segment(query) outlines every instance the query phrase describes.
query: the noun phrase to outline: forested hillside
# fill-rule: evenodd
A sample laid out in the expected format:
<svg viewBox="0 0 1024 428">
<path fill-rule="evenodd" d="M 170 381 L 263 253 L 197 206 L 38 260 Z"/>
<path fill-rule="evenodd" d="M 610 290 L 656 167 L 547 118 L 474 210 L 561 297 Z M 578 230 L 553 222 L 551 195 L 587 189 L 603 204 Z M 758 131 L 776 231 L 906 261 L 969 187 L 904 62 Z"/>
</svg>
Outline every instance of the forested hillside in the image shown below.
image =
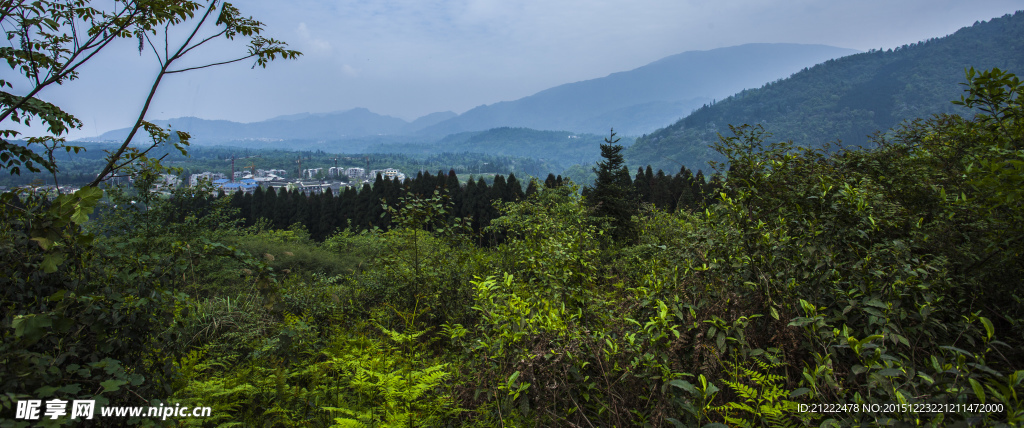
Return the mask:
<svg viewBox="0 0 1024 428">
<path fill-rule="evenodd" d="M 728 125 L 760 124 L 778 140 L 791 140 L 799 146 L 819 146 L 824 143 L 840 141 L 847 146 L 869 144 L 873 133 L 886 130 L 903 121 L 938 113 L 967 114 L 966 110 L 952 105 L 948 101 L 959 97 L 965 69 L 972 67 L 979 69 L 999 68 L 1014 70 L 1024 69 L 1024 11 L 964 28 L 951 35 L 893 49 L 872 51 L 828 61 L 802 71 L 789 78 L 767 84 L 758 89 L 746 90 L 711 105 L 706 105 L 674 124 L 642 137 L 625 154 L 630 165 L 653 165 L 659 168 L 673 168 L 680 164 L 699 167 L 711 159 L 720 159 L 709 146 L 717 140 L 719 133 L 728 133 Z"/>
<path fill-rule="evenodd" d="M 640 67 L 598 78 L 556 86 L 520 99 L 479 106 L 452 118 L 423 129 L 423 133 L 441 135 L 503 127 L 523 127 L 535 129 L 601 134 L 613 126 L 625 135 L 640 135 L 675 121 L 703 103 L 789 75 L 803 67 L 857 52 L 853 50 L 830 46 L 777 43 L 753 43 L 702 51 L 691 51 L 669 56 Z"/>
<path fill-rule="evenodd" d="M 719 423 L 741 426 L 1018 425 L 1024 422 L 1024 305 L 1019 282 L 1023 274 L 1024 118 L 1018 79 L 996 70 L 975 75 L 965 105 L 983 112 L 976 117 L 936 116 L 895 129 L 868 149 L 804 150 L 769 138 L 759 127 L 740 127 L 718 141 L 715 149 L 730 161 L 728 178 L 695 199 L 697 179 L 642 171 L 631 181 L 612 139 L 603 148 L 597 185 L 583 196 L 568 182 L 532 182 L 520 196 L 513 186 L 457 187 L 449 175 L 421 176 L 398 188 L 394 182 L 333 200 L 342 209 L 383 199 L 363 227 L 338 228 L 318 243 L 304 222 L 333 218 L 328 214 L 288 213 L 298 202 L 268 204 L 268 198 L 297 198 L 289 192 L 228 198 L 182 188 L 170 199 L 150 194 L 144 181 L 135 188 L 88 188 L 52 199 L 25 192 L 3 194 L 0 255 L 0 303 L 6 310 L 0 345 L 0 418 L 9 425 L 17 402 L 32 398 L 97 400 L 98 406 L 209 406 L 210 417 L 171 419 L 183 426 L 715 426 Z M 474 227 L 475 213 L 456 206 L 472 192 L 489 195 L 495 217 Z M 116 423 L 155 422 L 141 417 Z"/>
<path fill-rule="evenodd" d="M 225 195 L 207 181 L 158 192 L 153 185 L 190 151 L 188 134 L 147 123 L 145 106 L 131 132 L 151 135 L 146 145 L 116 144 L 92 154 L 62 139 L 80 120 L 34 95 L 75 77 L 76 61 L 116 39 L 149 44 L 162 68 L 149 94 L 151 98 L 165 73 L 193 71 L 207 66 L 169 67 L 184 55 L 219 37 L 250 43 L 239 51 L 256 66 L 300 56 L 280 41 L 261 36 L 262 24 L 227 3 L 157 0 L 117 3 L 116 11 L 94 9 L 90 2 L 9 2 L 0 8 L 0 22 L 14 43 L 0 49 L 0 62 L 36 85 L 22 96 L 0 79 L 0 165 L 4 174 L 60 181 L 66 154 L 77 162 L 99 162 L 96 178 L 74 191 L 31 185 L 0 191 L 0 427 L 58 426 L 297 427 L 715 427 L 1024 426 L 1024 83 L 1009 70 L 968 68 L 962 85 L 937 88 L 964 113 L 927 115 L 875 135 L 862 147 L 818 148 L 827 140 L 791 143 L 769 133 L 765 124 L 724 126 L 710 145 L 722 161 L 706 173 L 697 165 L 629 169 L 614 132 L 599 145 L 593 185 L 582 188 L 561 176 L 527 180 L 511 175 L 461 181 L 455 167 L 322 195 L 277 188 Z M 886 105 L 846 90 L 830 95 L 817 90 L 806 94 L 825 110 L 803 123 L 810 134 L 844 128 L 829 121 L 846 113 L 866 121 Z M 952 38 L 863 57 L 865 81 L 839 80 L 823 87 L 859 86 L 908 53 L 942 48 L 965 34 L 1014 32 L 1019 14 L 964 30 Z M 696 117 L 770 93 L 791 83 L 780 82 L 698 112 Z M 19 141 L 14 125 L 41 120 L 48 136 Z M 202 149 L 207 163 L 225 165 L 232 149 Z M 181 40 L 159 31 L 173 26 L 211 37 Z M 829 63 L 803 73 L 814 76 L 852 69 Z M 461 155 L 481 165 L 516 158 Z M 327 162 L 326 152 L 299 152 L 308 161 Z M 129 185 L 110 182 L 121 175 L 134 177 Z M 295 151 L 270 154 L 288 162 Z M 523 130 L 497 130 L 511 138 Z M 1019 49 L 1019 38 L 1001 48 Z"/>
</svg>

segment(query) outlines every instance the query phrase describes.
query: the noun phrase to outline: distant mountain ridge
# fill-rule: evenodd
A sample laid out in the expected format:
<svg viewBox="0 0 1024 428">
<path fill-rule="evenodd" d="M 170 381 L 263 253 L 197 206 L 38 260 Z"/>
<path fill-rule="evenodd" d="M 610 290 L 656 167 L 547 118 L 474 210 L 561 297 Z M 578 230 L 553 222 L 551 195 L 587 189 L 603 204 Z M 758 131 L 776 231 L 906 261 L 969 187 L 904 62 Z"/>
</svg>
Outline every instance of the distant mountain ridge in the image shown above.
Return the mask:
<svg viewBox="0 0 1024 428">
<path fill-rule="evenodd" d="M 379 135 L 414 135 L 429 142 L 450 134 L 506 127 L 602 134 L 614 126 L 620 135 L 638 135 L 669 124 L 702 105 L 749 87 L 756 87 L 827 59 L 858 52 L 854 50 L 819 45 L 779 44 L 750 44 L 704 51 L 692 51 L 670 56 L 641 67 L 600 78 L 556 86 L 521 99 L 477 107 L 459 115 L 452 112 L 432 113 L 410 122 L 397 118 L 374 113 L 364 108 L 328 113 L 303 113 L 279 116 L 260 122 L 242 123 L 194 118 L 178 118 L 151 122 L 192 133 L 193 142 L 216 144 L 230 141 L 261 140 L 319 139 L 332 141 Z M 85 141 L 123 140 L 128 134 L 127 128 L 108 132 Z"/>
<path fill-rule="evenodd" d="M 623 135 L 636 135 L 656 129 L 678 119 L 715 98 L 723 98 L 745 88 L 758 87 L 766 82 L 781 78 L 823 61 L 859 52 L 855 50 L 822 45 L 757 43 L 702 51 L 690 51 L 666 57 L 636 69 L 611 74 L 605 77 L 560 85 L 521 99 L 476 107 L 456 117 L 423 129 L 423 133 L 441 135 L 503 127 L 522 127 L 543 130 L 557 130 L 588 133 L 603 133 L 613 126 Z"/>
<path fill-rule="evenodd" d="M 251 140 L 280 140 L 313 139 L 336 140 L 381 135 L 403 135 L 412 134 L 425 127 L 456 116 L 455 112 L 442 112 L 429 114 L 410 122 L 397 118 L 374 113 L 364 108 L 355 108 L 345 111 L 326 113 L 303 113 L 279 116 L 259 122 L 241 123 L 222 120 L 212 120 L 190 117 L 150 121 L 155 124 L 189 132 L 197 143 L 217 144 L 230 141 Z M 81 139 L 85 141 L 122 141 L 127 137 L 129 130 L 125 128 L 107 132 L 95 138 Z"/>
<path fill-rule="evenodd" d="M 970 114 L 966 110 L 950 103 L 963 93 L 964 70 L 969 67 L 980 69 L 999 68 L 1024 75 L 1024 11 L 960 29 L 951 35 L 884 51 L 878 50 L 827 61 L 783 79 L 752 90 L 745 90 L 711 105 L 704 106 L 676 123 L 639 138 L 634 145 L 624 151 L 628 164 L 636 166 L 648 165 L 675 171 L 683 164 L 692 169 L 706 168 L 706 162 L 718 156 L 708 146 L 717 140 L 719 133 L 730 136 L 728 125 L 760 124 L 778 140 L 791 140 L 799 145 L 814 146 L 839 140 L 848 145 L 861 145 L 869 142 L 868 135 L 878 131 L 885 131 L 905 120 L 924 118 L 936 113 Z"/>
</svg>

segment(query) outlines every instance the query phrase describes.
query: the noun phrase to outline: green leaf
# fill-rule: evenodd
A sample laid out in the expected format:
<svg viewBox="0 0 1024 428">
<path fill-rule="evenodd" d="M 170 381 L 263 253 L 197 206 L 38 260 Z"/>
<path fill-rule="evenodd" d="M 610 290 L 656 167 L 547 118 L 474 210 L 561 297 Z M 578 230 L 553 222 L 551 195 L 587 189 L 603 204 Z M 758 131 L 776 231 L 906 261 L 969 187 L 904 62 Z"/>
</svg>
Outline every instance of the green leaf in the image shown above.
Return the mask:
<svg viewBox="0 0 1024 428">
<path fill-rule="evenodd" d="M 54 386 L 44 386 L 36 389 L 35 394 L 37 397 L 44 398 L 53 396 L 55 392 L 61 388 Z"/>
<path fill-rule="evenodd" d="M 115 379 L 111 379 L 100 383 L 100 385 L 104 388 L 104 392 L 117 391 L 121 385 L 125 385 L 128 381 Z"/>
<path fill-rule="evenodd" d="M 21 338 L 25 338 L 33 342 L 38 340 L 42 337 L 44 333 L 43 329 L 52 326 L 52 320 L 48 315 L 34 314 L 18 315 L 14 317 L 11 324 L 15 331 L 15 336 Z"/>
<path fill-rule="evenodd" d="M 517 371 L 510 376 L 507 382 L 508 385 L 512 385 L 516 380 L 519 377 L 520 373 L 521 372 Z"/>
<path fill-rule="evenodd" d="M 985 404 L 985 400 L 986 398 L 984 390 L 981 384 L 977 380 L 973 378 L 968 378 L 969 381 L 974 392 L 978 399 L 981 404 Z"/>
<path fill-rule="evenodd" d="M 42 237 L 35 237 L 31 238 L 32 241 L 36 241 L 43 250 L 48 250 L 50 246 L 53 242 L 52 240 Z"/>
<path fill-rule="evenodd" d="M 684 380 L 676 379 L 669 381 L 669 385 L 682 389 L 692 394 L 696 394 L 696 390 L 694 386 L 690 383 Z"/>
<path fill-rule="evenodd" d="M 812 305 L 807 301 L 803 299 L 799 299 L 799 302 L 801 307 L 806 313 L 810 314 L 814 312 L 814 306 Z"/>
<path fill-rule="evenodd" d="M 810 392 L 811 390 L 807 388 L 799 388 L 789 393 L 789 398 L 793 398 L 801 396 L 806 394 Z"/>
<path fill-rule="evenodd" d="M 987 338 L 990 340 L 994 337 L 994 327 L 991 321 L 985 317 L 979 317 L 979 319 L 983 325 L 986 331 Z"/>
<path fill-rule="evenodd" d="M 869 299 L 865 301 L 864 300 L 864 304 L 870 306 L 876 307 L 882 309 L 888 309 L 888 306 L 884 303 L 879 300 L 875 299 Z"/>
<path fill-rule="evenodd" d="M 891 377 L 895 377 L 904 375 L 903 371 L 897 368 L 888 368 L 884 369 L 878 371 L 877 373 L 882 376 Z"/>
<path fill-rule="evenodd" d="M 63 264 L 65 257 L 64 253 L 52 253 L 45 255 L 40 265 L 44 273 L 52 273 L 57 271 L 59 265 Z"/>
</svg>

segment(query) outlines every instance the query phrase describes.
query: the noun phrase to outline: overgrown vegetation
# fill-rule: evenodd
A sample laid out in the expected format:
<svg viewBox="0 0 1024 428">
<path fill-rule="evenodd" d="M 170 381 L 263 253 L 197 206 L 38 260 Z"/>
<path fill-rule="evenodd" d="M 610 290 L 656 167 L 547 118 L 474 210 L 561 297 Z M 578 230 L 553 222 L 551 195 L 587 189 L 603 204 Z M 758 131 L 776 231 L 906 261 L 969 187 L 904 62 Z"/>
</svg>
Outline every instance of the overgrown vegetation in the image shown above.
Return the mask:
<svg viewBox="0 0 1024 428">
<path fill-rule="evenodd" d="M 493 204 L 499 216 L 476 230 L 454 201 L 465 188 L 436 176 L 432 186 L 397 188 L 379 211 L 388 228 L 336 229 L 320 243 L 303 225 L 275 226 L 275 219 L 244 222 L 230 199 L 182 188 L 168 199 L 124 189 L 87 189 L 52 199 L 5 193 L 0 254 L 3 316 L 0 415 L 8 426 L 17 399 L 96 399 L 111 406 L 169 402 L 214 408 L 212 418 L 174 420 L 174 424 L 206 426 L 701 426 L 720 423 L 732 426 L 1018 425 L 1024 422 L 1024 330 L 1021 178 L 1024 173 L 1024 114 L 1019 95 L 1024 85 L 1003 70 L 969 71 L 967 94 L 957 102 L 980 113 L 971 119 L 942 115 L 907 123 L 876 139 L 877 149 L 799 149 L 752 126 L 733 127 L 714 147 L 729 160 L 717 199 L 671 212 L 669 192 L 657 192 L 643 173 L 623 195 L 635 208 L 629 240 L 609 232 L 609 219 L 569 182 L 532 183 L 528 191 Z M 478 245 L 485 234 L 501 238 Z"/>
<path fill-rule="evenodd" d="M 642 170 L 631 183 L 612 134 L 603 148 L 595 188 L 584 191 L 559 176 L 521 188 L 512 176 L 460 183 L 454 172 L 377 185 L 333 199 L 288 192 L 215 197 L 210 187 L 177 189 L 169 195 L 151 193 L 151 186 L 166 169 L 155 154 L 164 149 L 186 151 L 187 136 L 146 123 L 144 107 L 134 125 L 153 136 L 150 146 L 118 145 L 105 155 L 97 183 L 112 175 L 134 174 L 135 188 L 85 186 L 72 194 L 46 194 L 18 188 L 0 197 L 0 426 L 126 425 L 235 426 L 731 426 L 1021 425 L 1024 421 L 1024 303 L 1020 283 L 1024 269 L 1024 111 L 1019 78 L 1002 70 L 968 70 L 966 94 L 954 103 L 978 113 L 971 118 L 944 115 L 908 122 L 874 138 L 872 149 L 805 149 L 773 139 L 760 125 L 732 127 L 713 147 L 726 161 L 710 182 L 684 168 L 673 177 Z M 45 149 L 31 151 L 14 130 L 0 130 L 0 164 L 13 175 L 32 170 L 60 180 L 56 152 L 80 152 L 59 137 L 78 120 L 34 95 L 43 88 L 75 77 L 75 69 L 114 38 L 139 39 L 140 48 L 184 22 L 198 29 L 218 14 L 213 37 L 247 36 L 255 65 L 299 54 L 259 35 L 263 25 L 222 2 L 118 2 L 111 12 L 80 3 L 14 2 L 0 8 L 8 38 L 22 43 L 0 51 L 10 67 L 35 84 L 25 96 L 0 91 L 0 121 L 42 120 L 52 135 L 30 141 Z M 19 419 L 15 409 L 27 400 L 95 400 L 97 406 L 209 406 L 214 412 L 208 418 Z M 153 49 L 165 75 L 174 60 L 203 42 L 189 38 L 174 55 Z"/>
</svg>

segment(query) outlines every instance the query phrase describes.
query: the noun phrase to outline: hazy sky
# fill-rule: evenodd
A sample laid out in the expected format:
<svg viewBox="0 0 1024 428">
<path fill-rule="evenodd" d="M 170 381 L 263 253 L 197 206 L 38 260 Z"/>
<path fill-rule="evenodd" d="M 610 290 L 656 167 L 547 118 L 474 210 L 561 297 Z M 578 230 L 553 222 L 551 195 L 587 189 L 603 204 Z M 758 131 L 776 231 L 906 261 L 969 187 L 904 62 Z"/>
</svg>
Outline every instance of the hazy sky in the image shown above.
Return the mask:
<svg viewBox="0 0 1024 428">
<path fill-rule="evenodd" d="M 520 98 L 559 84 L 606 76 L 610 73 L 632 69 L 672 54 L 759 42 L 817 43 L 862 50 L 893 47 L 951 33 L 962 27 L 1024 8 L 1024 1 L 990 0 L 423 0 L 238 0 L 232 4 L 266 24 L 266 35 L 286 41 L 306 54 L 297 61 L 276 61 L 264 69 L 250 69 L 250 64 L 236 64 L 166 77 L 148 119 L 162 119 L 184 116 L 252 122 L 284 114 L 345 110 L 360 107 L 409 120 L 431 112 L 451 110 L 460 113 L 475 106 Z M 138 54 L 137 44 L 128 41 L 111 48 L 87 66 L 78 81 L 45 91 L 40 97 L 61 106 L 84 121 L 83 129 L 71 133 L 70 138 L 91 136 L 132 123 L 157 70 L 151 53 Z M 199 57 L 225 59 L 245 49 L 242 43 L 214 45 Z"/>
</svg>

